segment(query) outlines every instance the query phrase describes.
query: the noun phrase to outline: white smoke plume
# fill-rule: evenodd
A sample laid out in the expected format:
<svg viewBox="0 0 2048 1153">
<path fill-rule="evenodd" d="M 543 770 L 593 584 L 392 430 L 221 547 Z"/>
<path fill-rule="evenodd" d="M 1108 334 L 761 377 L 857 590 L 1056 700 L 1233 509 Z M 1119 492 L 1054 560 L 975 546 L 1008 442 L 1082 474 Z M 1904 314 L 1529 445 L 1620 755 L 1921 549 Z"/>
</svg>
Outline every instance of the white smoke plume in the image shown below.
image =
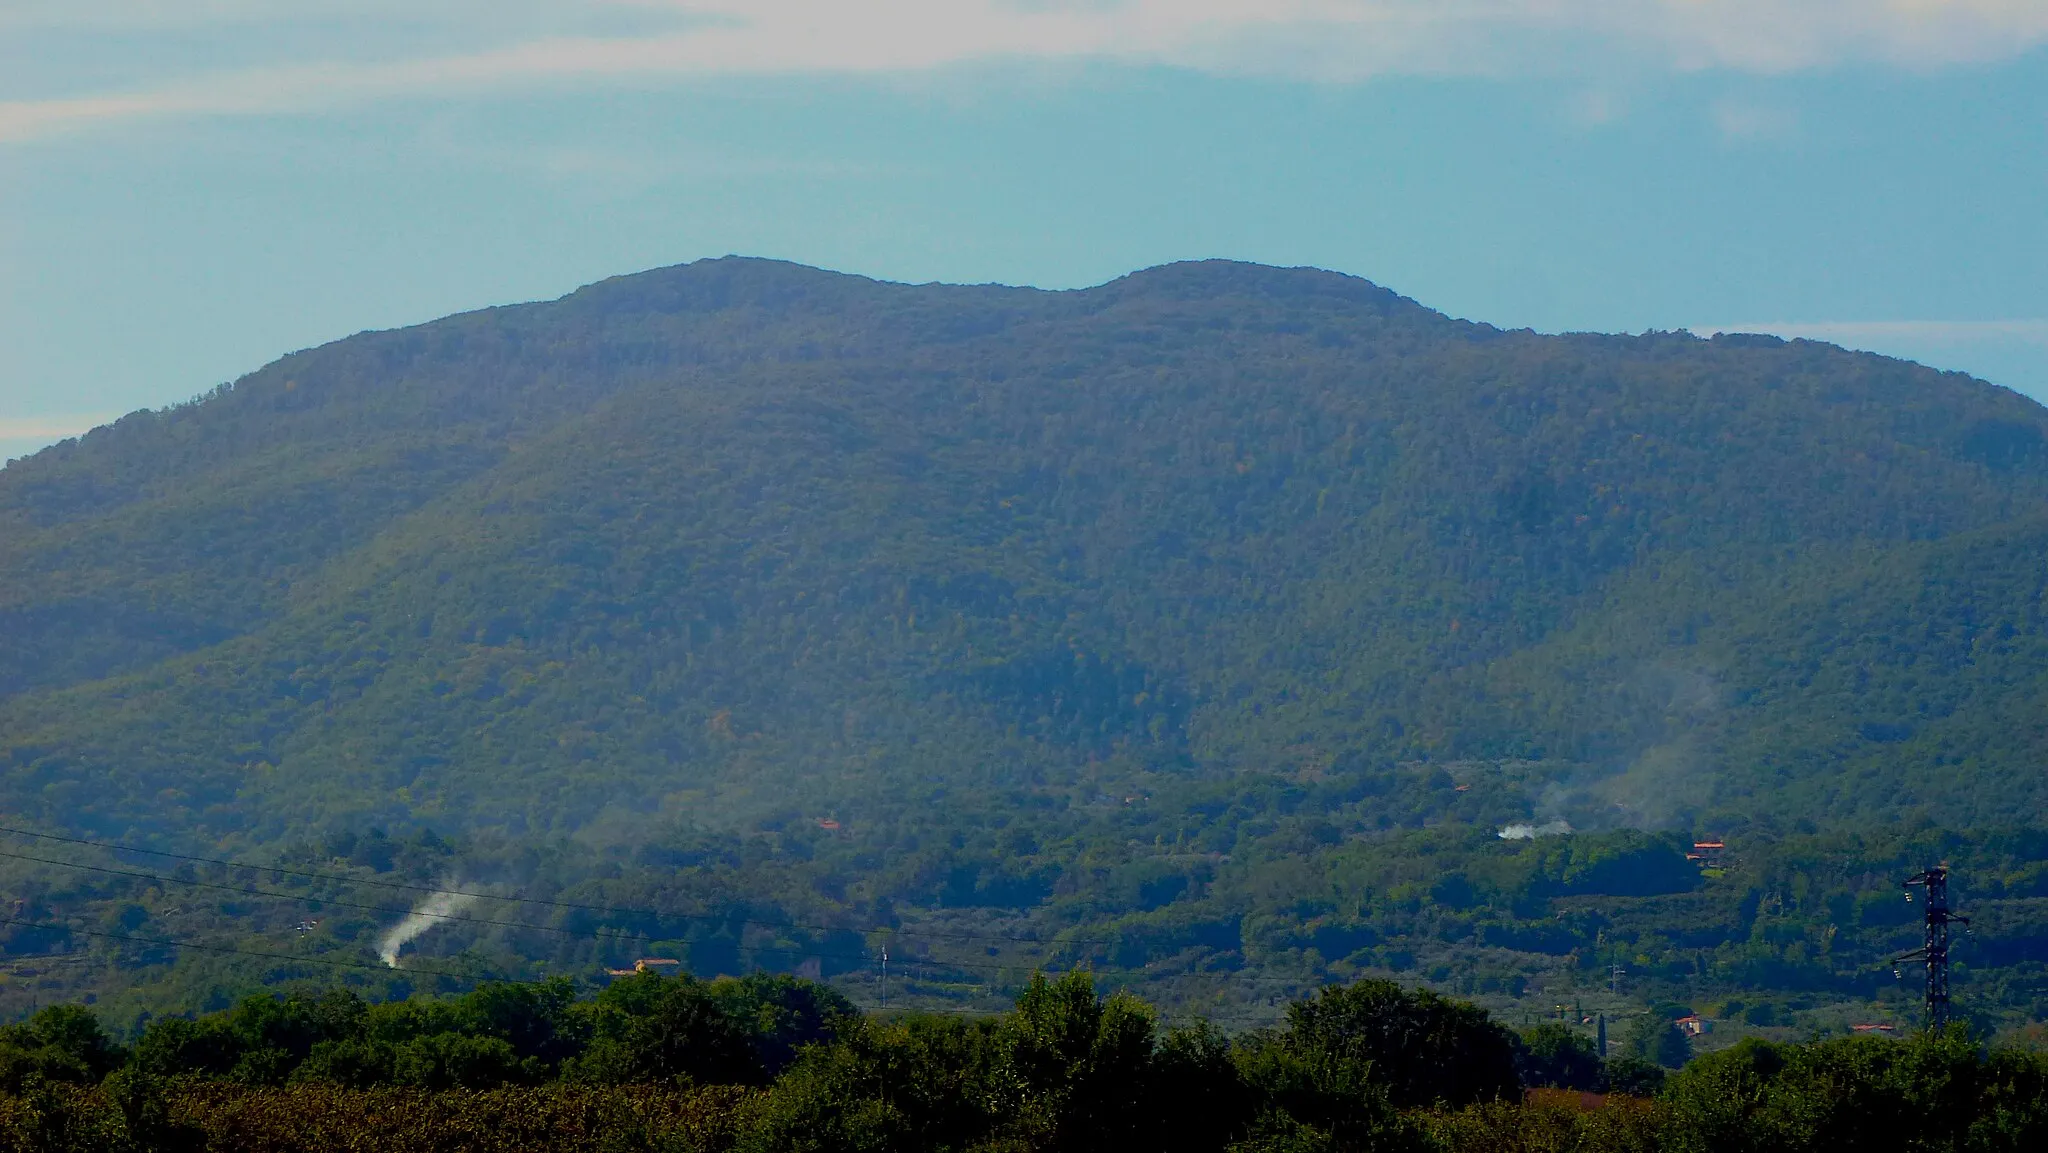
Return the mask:
<svg viewBox="0 0 2048 1153">
<path fill-rule="evenodd" d="M 387 966 L 398 968 L 398 955 L 403 947 L 442 922 L 452 917 L 475 901 L 475 895 L 456 892 L 438 892 L 429 896 L 415 907 L 411 912 L 383 935 L 378 944 L 378 954 Z"/>
<path fill-rule="evenodd" d="M 1573 830 L 1569 823 L 1561 819 L 1556 819 L 1540 825 L 1529 823 L 1520 823 L 1510 824 L 1500 829 L 1497 835 L 1500 839 L 1512 840 L 1531 839 L 1544 836 L 1552 836 L 1570 834 Z"/>
</svg>

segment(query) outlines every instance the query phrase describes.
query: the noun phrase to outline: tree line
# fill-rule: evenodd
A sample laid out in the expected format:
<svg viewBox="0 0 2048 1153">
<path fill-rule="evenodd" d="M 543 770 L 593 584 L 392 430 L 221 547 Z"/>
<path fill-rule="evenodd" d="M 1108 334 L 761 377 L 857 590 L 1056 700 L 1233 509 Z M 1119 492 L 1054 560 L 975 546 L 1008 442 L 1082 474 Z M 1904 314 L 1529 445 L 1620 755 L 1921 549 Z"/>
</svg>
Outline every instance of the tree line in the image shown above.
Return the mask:
<svg viewBox="0 0 2048 1153">
<path fill-rule="evenodd" d="M 1281 1026 L 1232 1036 L 1206 1021 L 1166 1029 L 1150 1006 L 1126 993 L 1102 994 L 1087 972 L 1035 976 L 1005 1014 L 865 1014 L 826 985 L 769 974 L 711 980 L 640 973 L 585 998 L 566 980 L 485 985 L 462 997 L 368 1004 L 344 989 L 252 997 L 221 1013 L 156 1019 L 123 1046 L 82 1005 L 55 1006 L 0 1031 L 0 1150 L 43 1151 L 529 1150 L 814 1151 L 1192 1151 L 1268 1153 L 1590 1150 L 1636 1153 L 1864 1149 L 2024 1151 L 2048 1143 L 2048 1056 L 2015 1050 L 1983 1051 L 1962 1028 L 1903 1040 L 1855 1038 L 1792 1044 L 1750 1040 L 1668 1071 L 1636 1054 L 1603 1059 L 1589 1040 L 1556 1022 L 1517 1033 L 1472 1004 L 1377 979 L 1327 988 L 1289 1005 Z"/>
</svg>

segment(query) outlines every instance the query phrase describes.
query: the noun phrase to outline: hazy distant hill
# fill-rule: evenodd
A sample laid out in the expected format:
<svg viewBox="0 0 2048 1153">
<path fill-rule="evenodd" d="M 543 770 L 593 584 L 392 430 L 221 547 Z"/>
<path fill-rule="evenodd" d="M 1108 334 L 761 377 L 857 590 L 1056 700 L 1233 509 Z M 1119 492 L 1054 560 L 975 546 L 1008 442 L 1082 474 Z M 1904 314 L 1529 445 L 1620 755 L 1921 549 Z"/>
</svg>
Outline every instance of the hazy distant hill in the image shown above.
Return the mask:
<svg viewBox="0 0 2048 1153">
<path fill-rule="evenodd" d="M 1818 821 L 1933 801 L 1978 818 L 2039 808 L 2042 554 L 2048 412 L 2009 391 L 1873 356 L 1761 337 L 1542 336 L 1453 321 L 1365 282 L 1328 273 L 1213 262 L 1161 267 L 1083 292 L 886 284 L 776 263 L 728 258 L 607 281 L 550 303 L 491 310 L 294 354 L 190 406 L 137 415 L 0 472 L 0 680 L 8 805 L 102 831 L 357 816 L 561 829 L 679 794 L 714 820 L 793 800 L 851 805 L 890 781 L 1020 779 L 1110 759 L 1181 774 L 1228 768 L 1310 773 L 1344 760 L 1512 758 L 1545 762 L 1578 786 L 1626 772 L 1615 800 L 1680 813 L 1797 806 Z"/>
<path fill-rule="evenodd" d="M 1222 262 L 1167 265 L 1083 291 L 895 285 L 766 261 L 728 258 L 605 281 L 553 302 L 488 310 L 293 354 L 191 405 L 134 415 L 0 471 L 0 804 L 20 819 L 97 834 L 193 843 L 300 844 L 380 826 L 641 846 L 690 828 L 733 836 L 833 819 L 875 854 L 978 853 L 981 864 L 903 864 L 907 898 L 1026 907 L 1085 874 L 1082 829 L 1151 802 L 1155 815 L 1102 843 L 1183 845 L 1236 821 L 1261 836 L 1318 811 L 1305 852 L 1377 829 L 1567 816 L 1577 827 L 1776 832 L 1882 822 L 2031 823 L 2047 801 L 2048 410 L 1982 381 L 1829 346 L 1761 337 L 1538 335 L 1452 320 L 1357 278 Z M 1161 904 L 1147 898 L 1100 898 L 1089 917 Z"/>
</svg>

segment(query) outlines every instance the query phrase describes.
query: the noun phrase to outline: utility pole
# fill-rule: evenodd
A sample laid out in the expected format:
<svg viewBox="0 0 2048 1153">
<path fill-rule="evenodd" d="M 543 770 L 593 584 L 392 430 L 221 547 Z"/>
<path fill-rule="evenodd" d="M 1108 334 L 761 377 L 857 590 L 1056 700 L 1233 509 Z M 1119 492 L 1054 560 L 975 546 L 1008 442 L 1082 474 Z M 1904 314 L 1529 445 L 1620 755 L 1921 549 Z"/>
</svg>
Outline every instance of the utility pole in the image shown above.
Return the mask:
<svg viewBox="0 0 2048 1153">
<path fill-rule="evenodd" d="M 1608 1057 L 1607 1026 L 1604 1011 L 1598 1015 L 1596 1028 L 1598 1053 L 1603 1061 Z"/>
<path fill-rule="evenodd" d="M 1929 1033 L 1941 1033 L 1951 1021 L 1948 961 L 1951 923 L 1969 924 L 1969 919 L 1953 913 L 1949 905 L 1948 886 L 1949 868 L 1944 864 L 1932 866 L 1902 882 L 1910 902 L 1914 886 L 1926 890 L 1924 913 L 1924 943 L 1920 949 L 1894 958 L 1894 964 L 1912 962 L 1925 964 L 1924 1025 Z"/>
<path fill-rule="evenodd" d="M 880 997 L 881 1005 L 885 1010 L 887 1006 L 888 984 L 888 951 L 885 944 L 881 951 L 881 984 Z"/>
</svg>

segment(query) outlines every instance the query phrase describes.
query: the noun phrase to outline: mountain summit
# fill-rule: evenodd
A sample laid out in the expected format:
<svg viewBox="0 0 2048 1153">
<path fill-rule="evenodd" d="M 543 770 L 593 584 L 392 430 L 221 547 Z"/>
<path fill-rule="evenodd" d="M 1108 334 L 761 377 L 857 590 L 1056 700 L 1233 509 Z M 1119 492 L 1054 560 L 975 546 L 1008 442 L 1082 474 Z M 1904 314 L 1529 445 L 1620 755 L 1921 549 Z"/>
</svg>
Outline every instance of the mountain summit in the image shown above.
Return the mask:
<svg viewBox="0 0 2048 1153">
<path fill-rule="evenodd" d="M 899 284 L 730 257 L 607 280 L 550 302 L 491 309 L 297 352 L 190 404 L 131 416 L 0 470 L 0 801 L 32 820 L 106 835 L 270 839 L 290 830 L 380 826 L 630 839 L 665 821 L 735 829 L 829 811 L 848 822 L 897 806 L 1084 805 L 1249 774 L 1299 781 L 1476 764 L 1507 781 L 1469 820 L 1566 817 L 1579 827 L 1899 820 L 1935 803 L 1963 819 L 1999 821 L 2048 803 L 2041 776 L 2048 411 L 1982 381 L 1816 343 L 1759 337 L 1541 335 L 1452 320 L 1362 279 L 1214 260 L 1154 268 L 1084 291 Z"/>
</svg>

